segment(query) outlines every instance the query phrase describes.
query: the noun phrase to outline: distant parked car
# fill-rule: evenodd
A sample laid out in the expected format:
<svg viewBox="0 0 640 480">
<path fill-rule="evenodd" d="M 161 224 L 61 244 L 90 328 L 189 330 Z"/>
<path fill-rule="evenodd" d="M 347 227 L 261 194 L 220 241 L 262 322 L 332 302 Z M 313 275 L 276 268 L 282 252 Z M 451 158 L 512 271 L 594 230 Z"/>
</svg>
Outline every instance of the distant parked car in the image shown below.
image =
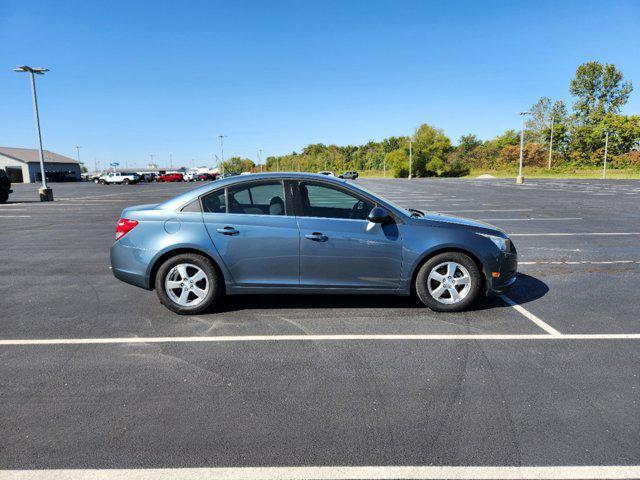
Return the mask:
<svg viewBox="0 0 640 480">
<path fill-rule="evenodd" d="M 155 181 L 156 175 L 155 173 L 150 172 L 140 173 L 140 180 L 141 182 L 150 183 L 154 181 Z"/>
<path fill-rule="evenodd" d="M 12 193 L 11 184 L 9 177 L 4 169 L 0 169 L 0 203 L 5 203 L 8 199 L 10 193 Z"/>
<path fill-rule="evenodd" d="M 174 172 L 172 173 L 168 173 L 162 174 L 157 176 L 156 181 L 159 182 L 180 182 L 184 181 L 184 177 L 182 173 L 178 172 Z"/>
<path fill-rule="evenodd" d="M 99 183 L 104 184 L 135 184 L 140 181 L 140 177 L 137 173 L 129 172 L 110 172 L 109 174 L 103 175 L 99 179 Z"/>
<path fill-rule="evenodd" d="M 354 180 L 358 178 L 359 176 L 358 172 L 356 171 L 347 171 L 339 175 L 339 178 L 344 179 L 349 179 Z"/>
<path fill-rule="evenodd" d="M 188 171 L 183 174 L 183 181 L 188 182 L 196 181 L 197 174 L 196 172 Z"/>
<path fill-rule="evenodd" d="M 319 174 L 333 177 L 334 176 L 335 176 L 333 172 L 329 171 L 320 171 Z"/>
</svg>

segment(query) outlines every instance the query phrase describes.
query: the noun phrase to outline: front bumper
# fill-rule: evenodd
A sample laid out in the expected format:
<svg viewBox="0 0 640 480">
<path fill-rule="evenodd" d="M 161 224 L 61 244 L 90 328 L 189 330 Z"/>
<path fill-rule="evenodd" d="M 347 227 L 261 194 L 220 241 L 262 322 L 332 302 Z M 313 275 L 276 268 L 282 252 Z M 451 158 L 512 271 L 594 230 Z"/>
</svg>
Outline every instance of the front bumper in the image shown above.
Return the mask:
<svg viewBox="0 0 640 480">
<path fill-rule="evenodd" d="M 517 276 L 518 259 L 517 254 L 515 251 L 508 253 L 500 253 L 499 257 L 496 259 L 495 266 L 496 270 L 492 270 L 486 273 L 487 277 L 487 293 L 501 293 L 507 290 L 515 283 Z M 493 279 L 492 272 L 496 271 L 500 273 L 499 277 Z"/>
</svg>

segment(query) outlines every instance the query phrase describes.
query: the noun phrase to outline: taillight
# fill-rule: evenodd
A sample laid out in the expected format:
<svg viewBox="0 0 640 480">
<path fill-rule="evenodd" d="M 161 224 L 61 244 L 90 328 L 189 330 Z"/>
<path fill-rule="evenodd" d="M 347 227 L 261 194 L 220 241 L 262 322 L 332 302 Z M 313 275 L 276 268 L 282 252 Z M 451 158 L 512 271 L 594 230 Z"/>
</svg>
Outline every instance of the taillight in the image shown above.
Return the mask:
<svg viewBox="0 0 640 480">
<path fill-rule="evenodd" d="M 134 220 L 130 220 L 125 218 L 121 218 L 117 223 L 116 228 L 116 241 L 122 237 L 138 225 L 138 221 Z"/>
</svg>

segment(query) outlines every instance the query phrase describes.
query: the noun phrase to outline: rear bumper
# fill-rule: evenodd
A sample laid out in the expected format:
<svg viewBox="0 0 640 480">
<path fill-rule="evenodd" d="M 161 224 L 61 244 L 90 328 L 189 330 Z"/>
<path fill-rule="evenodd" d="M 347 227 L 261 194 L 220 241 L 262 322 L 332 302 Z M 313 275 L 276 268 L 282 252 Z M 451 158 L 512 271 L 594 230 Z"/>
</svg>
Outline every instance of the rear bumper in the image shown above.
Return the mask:
<svg viewBox="0 0 640 480">
<path fill-rule="evenodd" d="M 111 268 L 113 275 L 118 279 L 124 282 L 146 289 L 150 289 L 149 278 L 147 274 L 148 266 L 152 256 L 150 252 L 126 245 L 125 242 L 117 241 L 111 248 L 110 252 Z"/>
</svg>

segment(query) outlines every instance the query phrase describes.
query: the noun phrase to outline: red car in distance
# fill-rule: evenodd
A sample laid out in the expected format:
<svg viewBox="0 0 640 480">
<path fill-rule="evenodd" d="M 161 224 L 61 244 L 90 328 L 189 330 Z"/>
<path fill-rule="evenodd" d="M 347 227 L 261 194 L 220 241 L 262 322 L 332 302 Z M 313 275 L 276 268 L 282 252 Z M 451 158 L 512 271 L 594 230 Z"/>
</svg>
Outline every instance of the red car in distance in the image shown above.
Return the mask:
<svg viewBox="0 0 640 480">
<path fill-rule="evenodd" d="M 175 173 L 167 173 L 158 175 L 156 179 L 157 182 L 183 182 L 184 180 L 183 174 L 178 172 L 173 172 Z"/>
</svg>

